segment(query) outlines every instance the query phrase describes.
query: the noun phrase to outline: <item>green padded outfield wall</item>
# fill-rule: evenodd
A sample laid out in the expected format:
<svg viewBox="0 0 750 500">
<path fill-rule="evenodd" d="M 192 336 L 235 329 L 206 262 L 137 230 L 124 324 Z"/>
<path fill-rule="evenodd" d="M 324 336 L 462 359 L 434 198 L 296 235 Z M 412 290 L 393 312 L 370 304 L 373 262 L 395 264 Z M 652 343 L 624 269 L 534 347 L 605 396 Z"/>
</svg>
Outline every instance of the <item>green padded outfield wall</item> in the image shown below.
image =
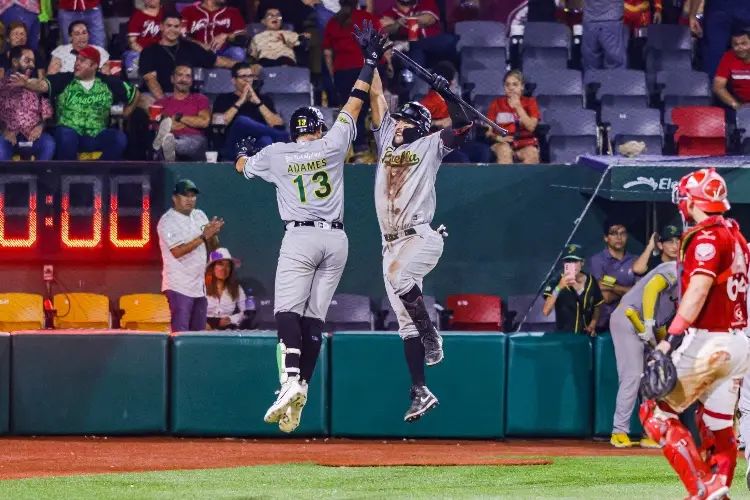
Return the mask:
<svg viewBox="0 0 750 500">
<path fill-rule="evenodd" d="M 266 411 L 276 398 L 275 392 L 279 387 L 279 381 L 276 354 L 277 336 L 275 332 L 224 331 L 220 332 L 187 332 L 173 335 L 171 346 L 171 374 L 170 429 L 173 433 L 184 435 L 287 436 L 275 425 L 267 424 L 262 420 Z M 326 336 L 309 390 L 302 420 L 294 435 L 328 435 L 328 351 L 328 337 Z"/>
<path fill-rule="evenodd" d="M 446 224 L 450 236 L 445 241 L 445 249 L 438 266 L 425 280 L 425 292 L 441 299 L 452 293 L 485 293 L 503 296 L 535 292 L 588 200 L 576 186 L 596 185 L 600 174 L 587 167 L 543 165 L 475 165 L 467 166 L 443 165 L 439 171 L 437 183 L 437 209 L 433 225 Z M 220 216 L 228 220 L 220 234 L 221 244 L 244 261 L 239 277 L 259 295 L 272 293 L 279 247 L 284 230 L 279 218 L 274 187 L 259 179 L 247 180 L 235 172 L 232 164 L 166 164 L 165 184 L 170 190 L 177 178 L 184 176 L 194 180 L 201 191 L 197 204 L 209 217 Z M 373 190 L 375 171 L 372 165 L 348 165 L 345 169 L 345 223 L 349 241 L 349 259 L 338 289 L 338 293 L 355 293 L 375 298 L 384 297 L 382 270 L 381 237 L 375 214 Z M 604 217 L 595 203 L 590 215 L 583 220 L 577 241 L 593 253 L 603 246 L 600 225 Z"/>
<path fill-rule="evenodd" d="M 12 362 L 12 398 L 11 429 L 13 434 L 30 435 L 100 434 L 138 434 L 165 433 L 167 429 L 167 402 L 168 398 L 167 349 L 168 335 L 139 332 L 89 331 L 81 330 L 68 333 L 48 333 L 54 330 L 37 332 L 16 332 L 11 336 Z"/>
<path fill-rule="evenodd" d="M 391 332 L 363 333 L 337 332 L 331 338 L 331 435 L 344 437 L 499 438 L 503 436 L 506 344 L 506 336 L 498 333 L 443 333 L 445 357 L 443 362 L 433 367 L 426 367 L 427 385 L 439 400 L 440 405 L 415 423 L 404 423 L 403 417 L 410 405 L 409 390 L 411 383 L 405 360 L 403 343 L 398 334 Z"/>
<path fill-rule="evenodd" d="M 586 437 L 591 435 L 593 407 L 593 368 L 591 343 L 587 336 L 563 333 L 541 334 L 520 333 L 508 336 L 508 352 L 506 437 Z"/>
<path fill-rule="evenodd" d="M 592 340 L 592 344 L 594 351 L 594 371 L 595 375 L 594 392 L 595 409 L 594 418 L 594 435 L 598 437 L 607 437 L 611 436 L 616 397 L 619 383 L 617 371 L 616 360 L 612 339 L 610 332 L 599 335 Z M 638 417 L 639 400 L 633 411 L 630 423 L 630 434 L 635 437 L 640 437 L 644 431 Z"/>
<path fill-rule="evenodd" d="M 10 376 L 11 354 L 11 348 L 10 335 L 4 332 L 0 332 L 0 434 L 5 434 L 9 432 L 10 406 Z"/>
</svg>

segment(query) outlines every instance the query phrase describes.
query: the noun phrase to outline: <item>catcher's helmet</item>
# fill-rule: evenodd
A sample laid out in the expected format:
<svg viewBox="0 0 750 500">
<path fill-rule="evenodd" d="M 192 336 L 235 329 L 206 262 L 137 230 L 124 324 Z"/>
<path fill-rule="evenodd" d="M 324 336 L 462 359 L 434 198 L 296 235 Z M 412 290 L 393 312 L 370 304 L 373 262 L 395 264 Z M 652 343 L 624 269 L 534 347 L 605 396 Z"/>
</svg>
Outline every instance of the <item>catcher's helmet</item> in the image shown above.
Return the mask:
<svg viewBox="0 0 750 500">
<path fill-rule="evenodd" d="M 311 107 L 299 107 L 292 115 L 290 121 L 291 140 L 295 142 L 300 135 L 310 134 L 314 134 L 320 129 L 325 133 L 328 129 L 324 121 L 323 114 L 317 108 Z"/>
<path fill-rule="evenodd" d="M 420 137 L 424 136 L 428 134 L 431 126 L 432 119 L 430 111 L 425 106 L 420 103 L 415 101 L 411 101 L 403 105 L 400 110 L 392 115 L 393 119 L 406 121 L 414 125 Z"/>
</svg>

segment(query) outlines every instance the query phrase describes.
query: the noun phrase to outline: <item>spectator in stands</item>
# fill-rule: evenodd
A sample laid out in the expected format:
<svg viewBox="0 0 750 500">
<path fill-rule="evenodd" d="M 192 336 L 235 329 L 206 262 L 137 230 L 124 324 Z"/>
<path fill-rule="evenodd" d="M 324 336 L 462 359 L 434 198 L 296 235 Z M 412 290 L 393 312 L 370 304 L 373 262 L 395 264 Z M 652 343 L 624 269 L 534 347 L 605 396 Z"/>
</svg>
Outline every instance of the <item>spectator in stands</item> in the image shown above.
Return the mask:
<svg viewBox="0 0 750 500">
<path fill-rule="evenodd" d="M 100 6 L 100 0 L 59 0 L 58 5 L 59 9 L 58 14 L 58 19 L 63 38 L 65 44 L 71 44 L 72 35 L 70 27 L 75 21 L 84 21 L 90 33 L 90 44 L 99 47 L 106 47 L 107 43 L 106 32 L 103 17 L 102 10 Z"/>
<path fill-rule="evenodd" d="M 207 254 L 218 247 L 218 235 L 225 222 L 215 216 L 210 222 L 203 211 L 195 208 L 199 191 L 196 185 L 188 179 L 182 179 L 176 183 L 172 196 L 173 207 L 160 218 L 157 228 L 163 263 L 162 278 L 162 292 L 166 295 L 170 310 L 172 332 L 189 331 L 200 331 L 205 329 L 207 318 L 207 306 L 205 277 Z"/>
<path fill-rule="evenodd" d="M 78 51 L 74 73 L 61 73 L 48 76 L 45 80 L 31 79 L 21 73 L 13 73 L 10 78 L 13 84 L 40 94 L 47 94 L 56 100 L 58 124 L 55 134 L 55 140 L 57 147 L 57 158 L 61 160 L 76 160 L 79 152 L 101 151 L 101 160 L 120 160 L 127 144 L 126 135 L 120 130 L 108 128 L 111 106 L 116 103 L 126 104 L 122 115 L 129 116 L 136 102 L 138 95 L 137 89 L 119 78 L 96 74 L 100 63 L 100 52 L 95 48 L 90 46 Z"/>
<path fill-rule="evenodd" d="M 35 51 L 37 50 L 40 34 L 40 23 L 39 19 L 40 9 L 40 0 L 0 0 L 0 21 L 6 27 L 9 34 L 12 30 L 11 25 L 18 21 L 26 27 L 26 33 L 27 41 L 12 46 L 27 45 Z"/>
<path fill-rule="evenodd" d="M 489 146 L 473 140 L 466 140 L 460 148 L 453 151 L 442 160 L 446 163 L 490 163 L 492 154 Z M 443 97 L 431 88 L 427 94 L 420 102 L 430 111 L 432 119 L 432 131 L 451 127 L 452 122 L 448 110 L 447 105 Z M 432 69 L 436 74 L 441 76 L 451 83 L 452 90 L 460 96 L 460 88 L 455 80 L 457 71 L 450 61 L 441 61 Z"/>
<path fill-rule="evenodd" d="M 662 21 L 662 0 L 654 0 L 652 3 L 648 0 L 625 0 L 624 5 L 624 14 L 623 23 L 630 28 L 632 35 L 637 34 L 638 30 L 646 27 L 650 24 L 660 24 Z"/>
<path fill-rule="evenodd" d="M 128 23 L 128 40 L 129 50 L 125 51 L 123 57 L 125 68 L 129 70 L 135 66 L 138 62 L 139 57 L 142 51 L 153 44 L 158 43 L 160 39 L 160 26 L 164 13 L 160 0 L 144 0 L 144 8 L 133 12 Z"/>
<path fill-rule="evenodd" d="M 662 263 L 672 262 L 677 259 L 680 247 L 680 240 L 682 233 L 675 225 L 667 225 L 662 229 L 661 233 L 654 232 L 651 237 L 643 252 L 633 264 L 633 270 L 634 274 L 641 276 L 646 274 Z"/>
<path fill-rule="evenodd" d="M 231 68 L 239 62 L 222 56 L 218 56 L 195 43 L 180 37 L 181 16 L 176 12 L 164 13 L 160 29 L 161 37 L 160 41 L 144 49 L 141 54 L 139 64 L 139 72 L 142 77 L 150 95 L 144 95 L 139 105 L 145 108 L 152 104 L 154 99 L 160 99 L 173 90 L 172 75 L 177 65 L 184 65 L 193 68 L 210 68 L 214 67 Z"/>
<path fill-rule="evenodd" d="M 226 6 L 226 0 L 203 0 L 202 2 L 189 5 L 182 12 L 182 29 L 187 38 L 199 44 L 204 48 L 222 56 L 239 61 L 244 61 L 245 57 L 247 41 L 247 34 L 245 21 L 237 8 Z M 236 41 L 240 45 L 232 45 Z"/>
<path fill-rule="evenodd" d="M 338 102 L 344 102 L 354 86 L 364 62 L 362 52 L 353 36 L 353 25 L 362 26 L 365 20 L 373 21 L 373 26 L 379 26 L 379 21 L 373 14 L 358 8 L 359 0 L 341 0 L 341 10 L 328 22 L 323 37 L 323 43 L 325 62 L 329 72 L 333 77 Z M 365 121 L 369 108 L 369 102 L 365 101 L 357 119 L 357 133 L 353 145 L 353 149 L 355 156 L 351 161 L 357 163 L 363 160 L 363 156 L 368 149 L 367 142 L 368 131 L 365 126 Z M 381 61 L 380 75 L 382 80 L 386 81 L 386 76 L 383 66 L 385 58 Z"/>
<path fill-rule="evenodd" d="M 456 48 L 457 38 L 453 35 L 442 32 L 442 25 L 438 9 L 434 0 L 398 0 L 396 4 L 380 14 L 380 23 L 393 40 L 410 40 L 410 25 L 412 32 L 411 39 L 417 38 L 409 42 L 409 48 L 408 55 L 418 63 L 425 67 L 429 60 L 456 60 Z"/>
<path fill-rule="evenodd" d="M 32 153 L 36 160 L 52 160 L 55 152 L 55 143 L 52 137 L 44 131 L 44 121 L 52 117 L 52 108 L 48 99 L 24 88 L 12 85 L 9 77 L 4 77 L 0 82 L 0 122 L 3 126 L 2 135 L 0 139 L 0 161 L 6 161 L 11 160 L 16 145 L 20 142 L 32 142 Z M 11 66 L 8 73 L 20 73 L 28 77 L 34 76 L 35 68 L 35 57 L 34 52 L 30 47 L 22 46 L 15 46 L 10 51 L 10 58 Z"/>
<path fill-rule="evenodd" d="M 235 92 L 218 95 L 214 103 L 213 113 L 223 115 L 223 120 L 227 127 L 225 135 L 225 141 L 221 156 L 226 160 L 231 160 L 235 158 L 237 145 L 241 139 L 251 136 L 256 138 L 256 144 L 261 148 L 276 142 L 285 142 L 289 140 L 289 135 L 284 129 L 284 122 L 275 109 L 273 100 L 268 96 L 261 93 L 261 82 L 260 78 L 262 67 L 258 65 L 251 66 L 245 63 L 241 63 L 232 68 L 232 75 Z"/>
<path fill-rule="evenodd" d="M 710 79 L 715 76 L 720 61 L 726 50 L 732 31 L 739 28 L 746 29 L 750 26 L 750 3 L 746 0 L 704 0 L 704 18 L 705 25 L 703 28 L 697 17 L 698 11 L 701 5 L 697 2 L 691 1 L 690 6 L 689 21 L 691 30 L 699 37 L 704 37 L 703 46 L 703 66 Z"/>
<path fill-rule="evenodd" d="M 584 4 L 582 44 L 581 50 L 584 71 L 590 69 L 605 69 L 624 68 L 627 61 L 627 31 L 622 22 L 624 10 L 624 0 L 586 0 Z"/>
<path fill-rule="evenodd" d="M 519 70 L 511 70 L 504 77 L 505 96 L 496 98 L 489 106 L 488 117 L 500 126 L 508 130 L 509 134 L 503 138 L 488 127 L 487 136 L 492 143 L 491 149 L 495 154 L 497 164 L 511 164 L 516 161 L 526 164 L 539 164 L 539 155 L 538 140 L 533 134 L 541 117 L 537 102 L 534 97 L 527 97 L 523 95 L 524 87 L 524 76 Z"/>
<path fill-rule="evenodd" d="M 603 295 L 605 304 L 603 305 L 598 324 L 598 331 L 606 331 L 609 324 L 609 318 L 612 312 L 616 308 L 624 294 L 635 284 L 636 278 L 633 268 L 636 256 L 625 251 L 628 238 L 628 232 L 626 226 L 618 221 L 608 219 L 603 226 L 604 232 L 605 249 L 590 258 L 590 274 L 596 278 Z"/>
<path fill-rule="evenodd" d="M 10 23 L 7 30 L 8 36 L 8 44 L 7 51 L 0 55 L 0 78 L 4 75 L 7 70 L 11 69 L 11 59 L 10 52 L 13 47 L 31 47 L 28 43 L 28 31 L 26 25 L 22 22 L 17 20 Z M 36 77 L 43 78 L 45 74 L 45 69 L 46 65 L 43 58 L 39 52 L 34 49 L 34 61 L 36 65 L 35 72 Z"/>
<path fill-rule="evenodd" d="M 340 11 L 341 6 L 339 0 L 302 0 L 304 4 L 314 8 L 319 32 L 323 33 L 328 22 L 336 13 Z"/>
<path fill-rule="evenodd" d="M 296 56 L 293 48 L 301 44 L 300 37 L 309 38 L 310 34 L 306 33 L 301 35 L 295 32 L 282 29 L 282 17 L 280 11 L 276 8 L 270 7 L 265 12 L 262 20 L 265 30 L 255 35 L 250 43 L 249 52 L 254 61 L 265 67 L 281 66 L 286 65 L 292 66 L 296 65 Z"/>
<path fill-rule="evenodd" d="M 154 104 L 163 107 L 162 113 L 163 119 L 153 145 L 154 149 L 163 151 L 164 159 L 169 162 L 175 161 L 177 155 L 194 161 L 206 159 L 207 139 L 204 132 L 210 125 L 210 104 L 206 95 L 190 92 L 193 84 L 192 70 L 189 66 L 179 65 L 175 67 L 172 78 L 174 93 L 157 100 Z"/>
<path fill-rule="evenodd" d="M 750 105 L 750 31 L 739 31 L 734 33 L 731 39 L 732 48 L 723 55 L 713 80 L 713 91 L 722 102 L 734 110 Z M 727 88 L 730 83 L 731 93 Z"/>
<path fill-rule="evenodd" d="M 553 276 L 543 291 L 545 299 L 542 312 L 547 317 L 554 309 L 556 322 L 556 330 L 561 332 L 585 333 L 591 336 L 596 336 L 596 328 L 604 299 L 596 279 L 591 275 L 583 271 L 584 260 L 582 246 L 571 243 L 566 249 L 562 259 L 565 271 L 558 276 Z"/>
<path fill-rule="evenodd" d="M 237 280 L 235 270 L 239 268 L 241 264 L 240 260 L 232 257 L 227 248 L 220 248 L 210 253 L 209 261 L 206 267 L 205 280 L 207 303 L 207 323 L 210 328 L 218 330 L 237 329 L 243 323 L 246 306 L 245 302 L 246 296 Z"/>
<path fill-rule="evenodd" d="M 74 21 L 69 26 L 68 31 L 70 35 L 71 43 L 59 46 L 51 53 L 51 58 L 48 69 L 48 74 L 53 75 L 59 73 L 72 73 L 77 59 L 77 55 L 86 47 L 91 47 L 99 52 L 99 56 L 100 64 L 99 68 L 103 73 L 108 74 L 108 66 L 109 54 L 102 46 L 98 46 L 94 44 L 89 45 L 89 33 L 87 24 L 82 21 Z"/>
</svg>

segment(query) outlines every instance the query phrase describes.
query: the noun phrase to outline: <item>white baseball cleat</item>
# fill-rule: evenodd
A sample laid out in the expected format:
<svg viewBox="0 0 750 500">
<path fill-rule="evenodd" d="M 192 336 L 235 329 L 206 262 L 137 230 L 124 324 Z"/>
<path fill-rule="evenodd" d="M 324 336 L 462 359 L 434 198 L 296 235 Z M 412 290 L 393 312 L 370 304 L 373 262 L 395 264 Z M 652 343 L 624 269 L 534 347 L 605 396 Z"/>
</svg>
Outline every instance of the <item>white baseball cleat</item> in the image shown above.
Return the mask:
<svg viewBox="0 0 750 500">
<path fill-rule="evenodd" d="M 285 412 L 281 417 L 279 421 L 279 428 L 282 432 L 289 433 L 293 432 L 299 425 L 301 420 L 301 414 L 307 400 L 308 386 L 307 382 L 305 380 L 299 384 L 302 390 L 290 403 Z"/>
<path fill-rule="evenodd" d="M 303 390 L 302 384 L 299 382 L 299 378 L 295 376 L 288 379 L 282 385 L 280 389 L 276 400 L 267 411 L 264 417 L 264 421 L 268 423 L 277 423 L 285 413 L 288 407 L 299 400 L 300 396 L 306 401 L 307 391 L 306 386 Z"/>
</svg>

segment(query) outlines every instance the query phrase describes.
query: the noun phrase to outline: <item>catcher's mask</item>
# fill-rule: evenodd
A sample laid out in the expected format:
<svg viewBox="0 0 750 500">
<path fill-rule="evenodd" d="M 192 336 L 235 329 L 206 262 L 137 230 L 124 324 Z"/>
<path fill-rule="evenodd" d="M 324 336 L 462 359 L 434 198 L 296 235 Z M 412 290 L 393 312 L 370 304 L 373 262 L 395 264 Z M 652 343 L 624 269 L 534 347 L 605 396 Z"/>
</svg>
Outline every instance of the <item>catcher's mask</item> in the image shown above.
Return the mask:
<svg viewBox="0 0 750 500">
<path fill-rule="evenodd" d="M 295 142 L 300 135 L 313 134 L 320 130 L 325 133 L 328 129 L 324 121 L 323 114 L 317 108 L 311 107 L 299 107 L 292 115 L 290 121 L 290 133 L 292 141 Z"/>
<path fill-rule="evenodd" d="M 393 119 L 404 121 L 415 126 L 412 128 L 407 128 L 403 130 L 403 144 L 407 144 L 413 142 L 422 137 L 428 134 L 430 129 L 432 120 L 430 111 L 425 106 L 418 102 L 413 101 L 407 103 L 397 112 L 392 114 Z"/>
<path fill-rule="evenodd" d="M 643 399 L 648 400 L 658 400 L 663 398 L 673 391 L 676 386 L 678 380 L 677 371 L 670 356 L 665 354 L 658 350 L 652 350 L 645 359 L 644 366 L 644 371 L 641 376 L 640 385 L 640 393 Z"/>
</svg>

